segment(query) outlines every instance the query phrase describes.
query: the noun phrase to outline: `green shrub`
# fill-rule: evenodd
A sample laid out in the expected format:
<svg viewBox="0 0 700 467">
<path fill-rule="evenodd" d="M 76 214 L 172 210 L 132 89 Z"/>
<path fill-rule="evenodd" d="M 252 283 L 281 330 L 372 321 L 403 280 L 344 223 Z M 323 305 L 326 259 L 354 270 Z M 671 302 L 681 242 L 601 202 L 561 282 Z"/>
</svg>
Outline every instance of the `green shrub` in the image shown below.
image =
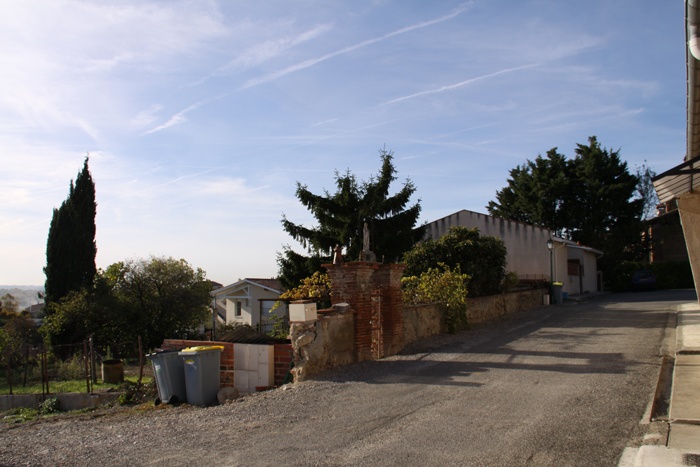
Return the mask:
<svg viewBox="0 0 700 467">
<path fill-rule="evenodd" d="M 316 302 L 319 309 L 329 308 L 331 304 L 331 284 L 330 279 L 327 273 L 314 272 L 313 275 L 302 280 L 298 286 L 282 293 L 278 298 L 289 301 L 300 300 L 312 300 Z M 283 302 L 280 300 L 273 305 L 271 311 L 275 310 L 278 306 L 281 306 Z"/>
<path fill-rule="evenodd" d="M 82 355 L 74 355 L 74 356 L 65 360 L 58 360 L 57 365 L 57 379 L 66 381 L 80 379 L 85 377 L 85 364 Z"/>
<path fill-rule="evenodd" d="M 39 413 L 44 415 L 49 414 L 57 413 L 61 410 L 60 405 L 60 400 L 55 397 L 44 400 L 39 406 Z"/>
<path fill-rule="evenodd" d="M 506 275 L 505 271 L 507 250 L 503 241 L 495 237 L 481 236 L 478 230 L 461 227 L 451 227 L 446 234 L 436 240 L 427 240 L 417 245 L 403 256 L 406 266 L 404 276 L 419 276 L 432 268 L 438 268 L 439 264 L 443 264 L 454 270 L 458 267 L 461 272 L 470 276 L 469 293 L 471 297 L 499 294 L 501 290 L 501 284 Z"/>
<path fill-rule="evenodd" d="M 274 322 L 272 329 L 266 334 L 269 336 L 274 338 L 287 339 L 290 333 L 290 326 L 286 322 L 284 317 L 270 313 L 270 320 Z"/>
<path fill-rule="evenodd" d="M 401 280 L 404 304 L 436 303 L 443 307 L 444 311 L 445 322 L 448 332 L 455 332 L 468 326 L 466 301 L 470 276 L 466 274 L 462 274 L 458 265 L 453 271 L 448 265 L 440 263 L 437 268 L 431 268 L 417 276 L 403 277 Z"/>
<path fill-rule="evenodd" d="M 511 271 L 506 274 L 501 284 L 501 291 L 505 293 L 510 291 L 514 289 L 519 285 L 519 281 L 517 273 Z"/>
</svg>

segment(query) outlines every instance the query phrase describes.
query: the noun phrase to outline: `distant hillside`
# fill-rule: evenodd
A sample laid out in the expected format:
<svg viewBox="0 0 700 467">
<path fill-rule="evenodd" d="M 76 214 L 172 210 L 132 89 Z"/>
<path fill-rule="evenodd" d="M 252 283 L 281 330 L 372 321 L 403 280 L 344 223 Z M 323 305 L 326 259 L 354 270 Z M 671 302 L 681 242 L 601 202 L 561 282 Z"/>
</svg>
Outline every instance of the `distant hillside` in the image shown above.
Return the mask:
<svg viewBox="0 0 700 467">
<path fill-rule="evenodd" d="M 43 293 L 44 289 L 43 286 L 0 286 L 0 297 L 10 293 L 18 302 L 20 311 L 32 305 L 42 302 L 44 300 L 39 299 L 37 295 L 38 291 Z"/>
</svg>

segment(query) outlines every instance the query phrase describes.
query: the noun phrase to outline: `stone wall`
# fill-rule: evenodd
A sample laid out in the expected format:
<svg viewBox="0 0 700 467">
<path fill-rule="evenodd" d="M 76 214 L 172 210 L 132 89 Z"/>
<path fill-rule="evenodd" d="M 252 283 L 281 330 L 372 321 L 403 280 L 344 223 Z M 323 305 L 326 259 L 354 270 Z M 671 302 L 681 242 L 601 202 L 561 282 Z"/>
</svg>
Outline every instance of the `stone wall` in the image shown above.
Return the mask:
<svg viewBox="0 0 700 467">
<path fill-rule="evenodd" d="M 547 293 L 547 289 L 538 289 L 534 290 L 530 290 L 476 298 L 471 298 L 467 300 L 467 320 L 470 325 L 477 325 L 496 320 L 541 306 L 543 302 L 542 296 Z"/>
<path fill-rule="evenodd" d="M 440 334 L 445 332 L 440 308 L 434 304 L 423 304 L 425 305 L 405 306 L 403 310 L 404 340 L 404 345 L 409 344 L 421 338 Z"/>
<path fill-rule="evenodd" d="M 542 296 L 548 293 L 546 288 L 514 292 L 498 295 L 467 299 L 467 321 L 470 326 L 478 325 L 503 319 L 518 313 L 522 313 L 542 306 Z M 404 346 L 420 338 L 435 335 L 446 332 L 443 319 L 443 312 L 437 304 L 424 304 L 426 305 L 408 306 L 403 309 L 404 325 Z"/>
<path fill-rule="evenodd" d="M 354 314 L 343 311 L 331 309 L 319 311 L 317 320 L 308 322 L 292 323 L 290 329 L 290 336 L 294 350 L 295 367 L 291 370 L 295 381 L 300 381 L 311 375 L 319 373 L 325 370 L 352 363 L 357 361 L 354 334 Z"/>
<path fill-rule="evenodd" d="M 319 310 L 316 320 L 291 323 L 290 330 L 295 366 L 292 372 L 296 383 L 312 375 L 343 365 L 370 359 L 377 359 L 397 354 L 408 344 L 423 337 L 445 333 L 443 314 L 438 305 L 403 306 L 401 302 L 400 278 L 403 270 L 402 266 L 365 262 L 327 265 L 332 287 L 332 309 Z M 538 289 L 487 297 L 468 299 L 468 323 L 476 325 L 542 306 L 543 289 Z"/>
</svg>

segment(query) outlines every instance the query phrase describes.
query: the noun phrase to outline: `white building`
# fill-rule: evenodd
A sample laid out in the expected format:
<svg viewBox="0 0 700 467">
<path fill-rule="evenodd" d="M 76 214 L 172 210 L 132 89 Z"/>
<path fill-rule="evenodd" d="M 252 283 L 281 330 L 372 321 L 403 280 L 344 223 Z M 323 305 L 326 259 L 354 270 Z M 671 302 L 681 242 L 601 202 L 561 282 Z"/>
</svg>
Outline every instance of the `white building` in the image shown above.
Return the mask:
<svg viewBox="0 0 700 467">
<path fill-rule="evenodd" d="M 482 236 L 491 236 L 503 240 L 507 250 L 507 271 L 517 273 L 519 280 L 538 280 L 549 281 L 551 276 L 553 281 L 563 283 L 563 292 L 570 294 L 578 294 L 596 292 L 602 289 L 597 269 L 597 259 L 602 256 L 602 252 L 593 248 L 582 246 L 574 242 L 553 236 L 552 231 L 544 228 L 465 210 L 463 210 L 427 224 L 426 238 L 438 239 L 446 233 L 450 227 L 459 226 L 469 228 L 477 228 Z M 551 254 L 547 242 L 552 239 Z"/>
<path fill-rule="evenodd" d="M 232 284 L 216 289 L 211 292 L 213 299 L 217 322 L 231 324 L 246 324 L 262 332 L 270 330 L 273 324 L 270 311 L 282 292 L 280 283 L 275 279 L 262 279 L 246 278 Z M 275 309 L 272 313 L 278 316 L 287 317 L 287 306 L 283 305 Z"/>
</svg>

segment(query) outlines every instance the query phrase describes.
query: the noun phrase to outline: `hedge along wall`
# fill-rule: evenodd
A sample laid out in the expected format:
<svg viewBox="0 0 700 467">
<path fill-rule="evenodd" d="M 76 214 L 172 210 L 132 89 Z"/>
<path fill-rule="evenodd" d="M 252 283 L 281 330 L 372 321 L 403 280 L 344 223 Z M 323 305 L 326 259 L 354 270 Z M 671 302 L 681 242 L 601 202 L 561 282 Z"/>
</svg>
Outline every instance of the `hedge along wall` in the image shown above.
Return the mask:
<svg viewBox="0 0 700 467">
<path fill-rule="evenodd" d="M 165 339 L 161 347 L 163 350 L 172 349 L 180 349 L 188 347 L 201 346 L 223 346 L 224 348 L 221 354 L 220 367 L 220 387 L 234 387 L 235 376 L 234 371 L 234 344 L 230 342 L 204 341 L 191 340 Z M 274 381 L 275 385 L 281 385 L 290 369 L 291 364 L 293 357 L 293 352 L 291 344 L 274 344 Z"/>
</svg>

